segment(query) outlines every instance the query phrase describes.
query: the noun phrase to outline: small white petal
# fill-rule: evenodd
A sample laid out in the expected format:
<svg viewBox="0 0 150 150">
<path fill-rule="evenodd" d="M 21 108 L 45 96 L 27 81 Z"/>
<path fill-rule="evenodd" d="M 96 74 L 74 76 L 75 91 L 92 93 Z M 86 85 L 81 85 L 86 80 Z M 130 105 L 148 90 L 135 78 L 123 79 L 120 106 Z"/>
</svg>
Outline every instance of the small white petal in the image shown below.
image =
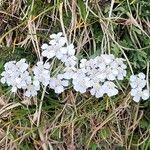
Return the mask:
<svg viewBox="0 0 150 150">
<path fill-rule="evenodd" d="M 133 96 L 133 100 L 136 102 L 139 102 L 140 101 L 140 97 L 139 96 L 135 96 L 134 98 Z"/>
<path fill-rule="evenodd" d="M 93 95 L 94 96 L 96 92 L 96 91 L 93 87 L 90 91 L 91 95 Z"/>
<path fill-rule="evenodd" d="M 34 80 L 33 83 L 33 85 L 38 86 L 40 85 L 40 82 L 38 80 Z"/>
<path fill-rule="evenodd" d="M 100 91 L 97 91 L 95 97 L 98 98 L 103 97 L 104 93 L 102 90 L 98 90 Z"/>
<path fill-rule="evenodd" d="M 17 92 L 17 87 L 12 87 L 11 91 L 15 93 Z"/>
<path fill-rule="evenodd" d="M 135 80 L 136 82 L 137 78 L 135 75 L 131 75 L 130 77 L 130 81 L 134 82 Z"/>
<path fill-rule="evenodd" d="M 66 47 L 62 47 L 61 49 L 60 47 L 60 53 L 65 54 L 67 54 L 67 48 Z"/>
<path fill-rule="evenodd" d="M 142 99 L 145 100 L 149 99 L 150 95 L 150 92 L 147 90 L 143 90 L 142 93 Z"/>
<path fill-rule="evenodd" d="M 67 80 L 63 80 L 62 83 L 62 85 L 66 87 L 67 85 L 68 87 L 69 83 Z"/>
<path fill-rule="evenodd" d="M 108 74 L 107 77 L 107 79 L 113 81 L 111 80 L 115 80 L 115 76 L 112 74 Z"/>
<path fill-rule="evenodd" d="M 46 50 L 48 48 L 48 44 L 44 43 L 41 47 L 41 49 Z"/>
<path fill-rule="evenodd" d="M 48 52 L 49 51 L 45 50 L 42 52 L 42 56 L 47 57 L 48 56 Z"/>
<path fill-rule="evenodd" d="M 138 77 L 141 79 L 145 79 L 145 74 L 141 72 L 141 73 L 138 74 Z"/>
<path fill-rule="evenodd" d="M 58 86 L 55 88 L 55 92 L 59 94 L 63 92 L 64 90 L 63 86 Z"/>
<path fill-rule="evenodd" d="M 1 83 L 4 84 L 5 84 L 6 81 L 4 77 L 2 78 L 1 79 Z"/>
<path fill-rule="evenodd" d="M 30 91 L 27 91 L 23 94 L 27 97 L 30 97 L 31 95 Z"/>
<path fill-rule="evenodd" d="M 58 59 L 62 59 L 63 58 L 63 54 L 59 52 L 58 53 L 57 51 L 56 56 Z"/>
</svg>

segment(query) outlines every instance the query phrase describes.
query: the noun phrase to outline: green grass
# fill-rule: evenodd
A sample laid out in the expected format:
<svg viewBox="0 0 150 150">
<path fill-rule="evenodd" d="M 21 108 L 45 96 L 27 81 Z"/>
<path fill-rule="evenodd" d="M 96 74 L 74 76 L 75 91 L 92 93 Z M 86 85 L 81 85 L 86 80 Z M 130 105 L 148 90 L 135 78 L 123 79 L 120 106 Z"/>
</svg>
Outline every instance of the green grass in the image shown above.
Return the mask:
<svg viewBox="0 0 150 150">
<path fill-rule="evenodd" d="M 85 5 L 82 0 L 73 1 L 65 0 L 51 0 L 50 2 L 41 0 L 13 0 L 0 0 L 0 46 L 0 72 L 2 72 L 4 63 L 10 60 L 18 60 L 23 57 L 33 64 L 39 57 L 41 43 L 48 41 L 49 35 L 55 32 L 62 31 L 67 35 L 69 41 L 75 43 L 78 58 L 91 58 L 104 53 L 112 53 L 117 57 L 121 57 L 125 58 L 128 65 L 128 75 L 126 80 L 119 83 L 123 90 L 119 95 L 111 98 L 107 97 L 100 99 L 89 96 L 88 92 L 82 95 L 74 91 L 70 88 L 62 94 L 58 96 L 52 91 L 44 97 L 43 102 L 41 104 L 42 91 L 37 98 L 27 99 L 23 99 L 19 93 L 15 96 L 10 93 L 8 87 L 0 84 L 0 149 L 11 150 L 30 150 L 34 149 L 53 150 L 87 150 L 150 150 L 150 102 L 146 101 L 139 104 L 133 102 L 129 92 L 127 79 L 133 72 L 137 73 L 142 71 L 149 74 L 150 53 L 150 4 L 148 0 L 122 0 L 118 1 L 100 0 L 91 0 Z M 54 64 L 54 73 L 57 69 L 58 64 Z M 40 104 L 43 105 L 40 111 Z"/>
</svg>

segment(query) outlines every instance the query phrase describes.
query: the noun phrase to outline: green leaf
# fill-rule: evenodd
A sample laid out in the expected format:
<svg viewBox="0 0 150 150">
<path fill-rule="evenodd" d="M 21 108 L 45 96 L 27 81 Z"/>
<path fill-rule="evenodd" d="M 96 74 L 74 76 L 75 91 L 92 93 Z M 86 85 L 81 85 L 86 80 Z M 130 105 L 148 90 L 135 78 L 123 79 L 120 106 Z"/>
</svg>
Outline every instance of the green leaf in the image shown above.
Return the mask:
<svg viewBox="0 0 150 150">
<path fill-rule="evenodd" d="M 114 53 L 117 58 L 120 52 L 120 50 L 116 44 L 112 43 L 112 50 Z"/>
<path fill-rule="evenodd" d="M 79 7 L 79 11 L 82 19 L 85 20 L 87 15 L 87 13 L 85 5 L 83 1 L 84 0 L 78 0 Z"/>
<path fill-rule="evenodd" d="M 100 135 L 102 139 L 106 140 L 109 136 L 110 134 L 108 129 L 106 128 L 104 128 L 100 130 Z"/>
<path fill-rule="evenodd" d="M 93 143 L 90 144 L 90 149 L 93 150 L 97 150 L 98 146 L 97 148 L 97 144 Z"/>
<path fill-rule="evenodd" d="M 145 119 L 141 119 L 140 123 L 140 127 L 144 129 L 150 129 L 150 126 L 149 122 Z"/>
</svg>

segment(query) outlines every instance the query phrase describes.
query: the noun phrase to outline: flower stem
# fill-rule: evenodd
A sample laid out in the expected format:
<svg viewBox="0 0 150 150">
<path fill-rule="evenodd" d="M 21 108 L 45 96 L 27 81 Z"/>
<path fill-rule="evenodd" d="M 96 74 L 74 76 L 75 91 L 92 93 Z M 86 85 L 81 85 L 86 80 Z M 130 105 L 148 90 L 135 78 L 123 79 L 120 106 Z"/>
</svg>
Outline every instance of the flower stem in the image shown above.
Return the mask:
<svg viewBox="0 0 150 150">
<path fill-rule="evenodd" d="M 38 115 L 37 122 L 37 126 L 38 128 L 40 124 L 40 119 L 41 115 L 42 107 L 43 102 L 46 90 L 46 86 L 45 86 L 42 93 L 41 100 L 39 106 Z M 41 140 L 42 141 L 44 142 L 42 145 L 43 150 L 48 150 L 47 147 L 46 143 L 43 141 L 46 141 L 44 139 L 44 135 L 42 133 L 40 128 L 39 127 L 38 132 Z"/>
<path fill-rule="evenodd" d="M 37 127 L 39 127 L 40 121 L 41 112 L 42 108 L 43 100 L 45 95 L 46 89 L 46 87 L 44 87 L 41 98 L 39 106 L 38 114 L 37 123 Z"/>
</svg>

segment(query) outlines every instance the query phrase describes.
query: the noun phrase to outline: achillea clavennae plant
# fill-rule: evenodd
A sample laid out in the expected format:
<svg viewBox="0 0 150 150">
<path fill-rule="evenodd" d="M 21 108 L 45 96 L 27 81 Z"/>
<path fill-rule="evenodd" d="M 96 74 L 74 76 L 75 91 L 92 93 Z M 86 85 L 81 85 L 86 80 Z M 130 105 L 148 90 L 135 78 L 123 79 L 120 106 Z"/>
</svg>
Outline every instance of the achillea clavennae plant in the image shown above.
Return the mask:
<svg viewBox="0 0 150 150">
<path fill-rule="evenodd" d="M 103 54 L 92 59 L 86 60 L 88 59 L 82 59 L 78 62 L 77 58 L 75 55 L 75 49 L 73 44 L 68 44 L 67 40 L 60 31 L 59 33 L 50 35 L 50 39 L 49 44 L 45 43 L 41 46 L 42 51 L 41 56 L 41 60 L 36 63 L 36 65 L 31 68 L 24 58 L 17 62 L 13 61 L 8 62 L 4 65 L 5 71 L 2 72 L 1 83 L 6 84 L 11 87 L 11 91 L 16 93 L 21 88 L 24 92 L 24 96 L 31 97 L 36 96 L 41 87 L 50 88 L 54 90 L 58 94 L 62 93 L 70 85 L 72 85 L 75 91 L 82 93 L 89 91 L 91 94 L 97 98 L 103 97 L 106 93 L 109 97 L 114 96 L 118 94 L 119 90 L 116 84 L 116 80 L 122 80 L 126 77 L 127 71 L 126 72 L 127 67 L 124 59 L 120 58 L 115 58 L 115 56 L 111 54 Z M 132 75 L 130 78 L 131 92 L 131 96 L 133 96 L 133 100 L 137 102 L 141 99 L 146 100 L 150 97 L 149 90 L 145 88 L 146 84 L 145 76 L 142 72 L 137 75 Z M 53 66 L 50 63 L 56 58 L 64 64 L 64 68 L 53 77 L 51 71 Z M 48 58 L 44 63 L 43 58 Z"/>
<path fill-rule="evenodd" d="M 145 79 L 146 77 L 144 73 L 140 73 L 137 75 L 131 75 L 130 80 L 130 84 L 132 89 L 131 90 L 131 96 L 133 96 L 133 100 L 137 102 L 141 101 L 140 100 L 140 99 L 145 100 L 147 100 L 150 96 L 150 92 L 146 87 L 145 89 L 146 83 L 146 79 Z"/>
</svg>

